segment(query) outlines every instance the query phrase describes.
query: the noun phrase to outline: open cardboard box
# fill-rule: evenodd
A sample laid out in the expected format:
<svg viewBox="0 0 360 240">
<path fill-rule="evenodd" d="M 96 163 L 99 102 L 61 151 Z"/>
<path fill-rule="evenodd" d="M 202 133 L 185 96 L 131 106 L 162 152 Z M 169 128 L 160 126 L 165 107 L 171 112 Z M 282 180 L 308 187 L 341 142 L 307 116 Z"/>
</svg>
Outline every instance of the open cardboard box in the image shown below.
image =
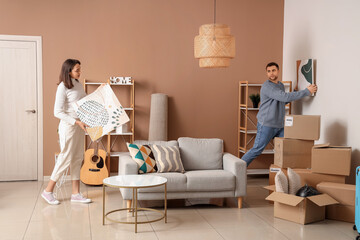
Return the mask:
<svg viewBox="0 0 360 240">
<path fill-rule="evenodd" d="M 274 217 L 283 219 L 302 224 L 306 224 L 314 222 L 321 221 L 325 219 L 325 206 L 339 203 L 334 199 L 326 194 L 322 194 L 314 196 L 306 197 L 305 198 L 297 196 L 279 192 L 275 192 L 275 185 L 265 187 L 266 189 L 274 191 L 265 199 L 269 201 L 274 201 Z"/>
</svg>

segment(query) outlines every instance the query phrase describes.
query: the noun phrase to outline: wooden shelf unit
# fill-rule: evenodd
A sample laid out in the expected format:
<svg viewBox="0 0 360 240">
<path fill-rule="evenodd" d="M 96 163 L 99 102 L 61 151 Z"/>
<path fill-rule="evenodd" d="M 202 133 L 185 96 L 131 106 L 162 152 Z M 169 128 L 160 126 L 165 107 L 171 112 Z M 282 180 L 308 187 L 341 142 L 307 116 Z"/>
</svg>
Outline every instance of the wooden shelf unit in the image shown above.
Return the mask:
<svg viewBox="0 0 360 240">
<path fill-rule="evenodd" d="M 107 137 L 106 149 L 105 149 L 107 153 L 106 165 L 108 169 L 110 175 L 111 167 L 111 157 L 116 157 L 122 152 L 118 152 L 112 151 L 112 149 L 116 141 L 118 136 L 123 136 L 121 137 L 127 136 L 129 137 L 129 141 L 131 144 L 134 140 L 135 134 L 135 82 L 132 78 L 132 83 L 130 84 L 112 84 L 109 79 L 105 82 L 89 82 L 88 80 L 84 79 L 84 89 L 87 94 L 88 90 L 87 86 L 92 85 L 100 85 L 104 83 L 108 83 L 109 84 L 111 88 L 120 87 L 128 87 L 130 92 L 130 106 L 123 107 L 123 108 L 127 113 L 130 119 L 130 122 L 128 122 L 129 128 L 128 132 L 124 133 L 117 133 L 113 131 L 107 134 L 106 139 Z M 87 143 L 85 140 L 85 145 L 84 147 L 86 151 L 87 145 L 86 147 Z M 87 133 L 85 137 L 88 135 Z M 112 138 L 115 137 L 114 139 Z"/>
<path fill-rule="evenodd" d="M 256 128 L 257 124 L 257 120 L 255 116 L 255 118 L 251 118 L 249 112 L 257 112 L 260 108 L 254 108 L 249 106 L 250 103 L 249 98 L 249 88 L 254 88 L 254 92 L 260 93 L 260 89 L 263 84 L 257 83 L 253 84 L 246 81 L 239 81 L 238 117 L 238 144 L 237 153 L 239 158 L 249 150 L 249 145 L 255 138 L 257 133 L 257 129 L 249 129 L 249 122 Z M 292 90 L 292 81 L 283 81 L 283 83 L 290 93 Z M 274 149 L 265 149 L 262 154 L 274 154 Z M 285 108 L 291 115 L 291 107 L 292 107 L 291 103 L 288 103 Z M 266 169 L 256 169 L 260 171 L 254 171 L 256 172 L 260 172 L 264 173 Z"/>
</svg>

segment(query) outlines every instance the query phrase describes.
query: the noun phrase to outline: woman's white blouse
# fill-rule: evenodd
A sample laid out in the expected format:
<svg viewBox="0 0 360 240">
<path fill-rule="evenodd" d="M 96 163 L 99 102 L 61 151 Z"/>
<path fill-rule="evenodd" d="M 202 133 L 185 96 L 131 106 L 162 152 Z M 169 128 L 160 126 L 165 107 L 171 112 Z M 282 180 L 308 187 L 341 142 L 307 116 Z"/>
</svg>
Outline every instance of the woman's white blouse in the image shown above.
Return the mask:
<svg viewBox="0 0 360 240">
<path fill-rule="evenodd" d="M 82 98 L 86 96 L 86 94 L 81 83 L 74 79 L 72 79 L 72 84 L 73 82 L 74 87 L 70 89 L 66 88 L 63 82 L 59 84 L 57 89 L 55 102 L 54 109 L 54 116 L 72 125 L 74 125 L 76 121 L 77 117 L 78 118 L 72 106 L 72 104 L 76 102 Z"/>
</svg>

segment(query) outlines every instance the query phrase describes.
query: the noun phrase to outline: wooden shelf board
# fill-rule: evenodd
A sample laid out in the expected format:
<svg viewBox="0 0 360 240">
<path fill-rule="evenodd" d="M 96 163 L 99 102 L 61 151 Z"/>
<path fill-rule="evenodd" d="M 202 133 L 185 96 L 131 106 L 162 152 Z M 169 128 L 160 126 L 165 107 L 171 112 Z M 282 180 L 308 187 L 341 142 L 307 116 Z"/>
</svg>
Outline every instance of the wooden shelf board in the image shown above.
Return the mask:
<svg viewBox="0 0 360 240">
<path fill-rule="evenodd" d="M 247 169 L 247 175 L 262 175 L 269 174 L 269 169 Z"/>
<path fill-rule="evenodd" d="M 247 110 L 259 110 L 259 108 L 254 108 L 248 107 Z M 246 107 L 240 107 L 241 110 L 246 110 Z"/>
<path fill-rule="evenodd" d="M 133 133 L 131 132 L 125 133 L 121 133 L 111 132 L 110 135 L 133 135 Z"/>
<path fill-rule="evenodd" d="M 128 84 L 118 84 L 110 83 L 111 86 L 121 85 L 122 86 L 132 86 L 133 84 L 134 83 Z"/>
<path fill-rule="evenodd" d="M 247 130 L 247 134 L 257 134 L 257 130 Z M 241 133 L 245 133 L 245 130 L 240 130 Z"/>
<path fill-rule="evenodd" d="M 263 151 L 262 154 L 274 154 L 274 150 L 268 149 L 267 149 Z M 239 152 L 244 153 L 245 153 L 245 151 L 240 149 Z"/>
<path fill-rule="evenodd" d="M 110 152 L 110 157 L 117 157 L 123 154 L 129 153 L 127 152 Z"/>
</svg>

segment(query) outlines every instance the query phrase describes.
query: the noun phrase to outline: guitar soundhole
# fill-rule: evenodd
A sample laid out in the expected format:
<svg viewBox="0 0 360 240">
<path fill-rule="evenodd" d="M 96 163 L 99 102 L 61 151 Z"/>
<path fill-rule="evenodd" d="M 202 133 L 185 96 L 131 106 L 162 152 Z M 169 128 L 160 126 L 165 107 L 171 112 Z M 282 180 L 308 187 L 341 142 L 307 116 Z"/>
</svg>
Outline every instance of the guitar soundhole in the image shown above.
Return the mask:
<svg viewBox="0 0 360 240">
<path fill-rule="evenodd" d="M 95 155 L 93 155 L 91 159 L 92 159 L 92 162 L 96 163 L 98 160 L 99 156 Z"/>
<path fill-rule="evenodd" d="M 102 168 L 104 167 L 104 161 L 102 157 L 100 157 L 100 159 L 99 164 L 98 162 L 96 166 L 101 169 Z"/>
</svg>

